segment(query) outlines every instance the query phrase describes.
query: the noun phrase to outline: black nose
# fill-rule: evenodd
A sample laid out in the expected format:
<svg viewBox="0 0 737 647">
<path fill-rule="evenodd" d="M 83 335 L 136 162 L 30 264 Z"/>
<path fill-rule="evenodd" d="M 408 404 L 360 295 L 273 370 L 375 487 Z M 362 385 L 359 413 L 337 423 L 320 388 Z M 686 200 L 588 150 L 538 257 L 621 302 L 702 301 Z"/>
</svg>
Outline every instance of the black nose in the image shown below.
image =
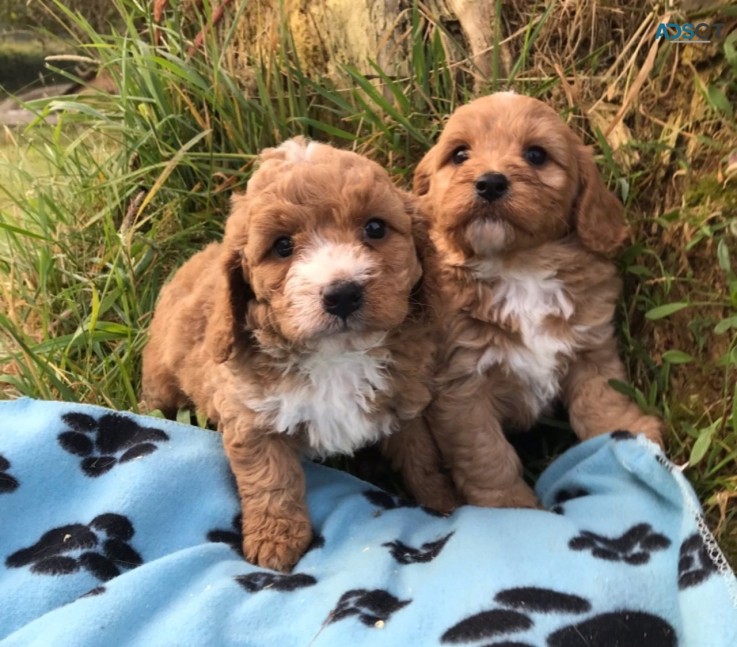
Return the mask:
<svg viewBox="0 0 737 647">
<path fill-rule="evenodd" d="M 494 172 L 490 172 L 482 175 L 476 179 L 475 186 L 476 191 L 479 196 L 490 202 L 499 198 L 507 192 L 509 185 L 507 177 L 500 173 Z"/>
<path fill-rule="evenodd" d="M 322 298 L 324 310 L 328 313 L 345 319 L 351 314 L 360 308 L 363 303 L 363 288 L 358 284 L 354 282 L 341 282 L 330 286 L 324 293 Z"/>
</svg>

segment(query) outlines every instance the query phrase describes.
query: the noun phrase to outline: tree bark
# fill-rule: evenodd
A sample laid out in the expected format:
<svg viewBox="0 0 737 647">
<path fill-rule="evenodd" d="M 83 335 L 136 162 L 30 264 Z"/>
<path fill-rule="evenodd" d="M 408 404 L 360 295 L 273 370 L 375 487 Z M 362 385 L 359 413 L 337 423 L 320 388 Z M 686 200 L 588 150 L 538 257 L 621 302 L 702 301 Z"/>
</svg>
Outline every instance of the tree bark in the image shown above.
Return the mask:
<svg viewBox="0 0 737 647">
<path fill-rule="evenodd" d="M 342 71 L 346 65 L 369 77 L 376 75 L 375 64 L 389 77 L 402 78 L 408 76 L 411 57 L 413 18 L 413 1 L 406 0 L 233 0 L 215 28 L 222 39 L 233 30 L 233 36 L 227 47 L 232 68 L 246 72 L 252 61 L 269 60 L 283 53 L 285 27 L 292 41 L 292 50 L 304 72 L 310 76 L 328 76 L 339 85 L 347 83 L 350 78 Z M 494 2 L 490 0 L 428 0 L 415 6 L 415 23 L 429 39 L 438 30 L 448 64 L 466 67 L 478 84 L 486 81 L 491 73 L 494 35 Z M 500 53 L 502 68 L 507 67 L 507 55 Z"/>
</svg>

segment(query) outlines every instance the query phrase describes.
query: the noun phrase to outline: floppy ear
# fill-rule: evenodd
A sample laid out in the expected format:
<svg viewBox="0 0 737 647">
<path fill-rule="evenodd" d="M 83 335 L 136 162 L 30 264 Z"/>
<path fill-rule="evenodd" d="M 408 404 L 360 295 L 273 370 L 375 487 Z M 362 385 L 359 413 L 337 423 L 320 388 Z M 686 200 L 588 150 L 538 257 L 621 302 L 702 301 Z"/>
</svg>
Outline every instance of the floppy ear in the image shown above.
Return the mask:
<svg viewBox="0 0 737 647">
<path fill-rule="evenodd" d="M 426 154 L 419 163 L 415 171 L 413 179 L 413 190 L 416 195 L 423 196 L 427 194 L 430 190 L 432 178 L 435 170 L 437 151 L 437 147 L 432 147 Z"/>
<path fill-rule="evenodd" d="M 580 145 L 578 151 L 579 191 L 574 208 L 575 227 L 581 242 L 590 250 L 606 256 L 612 256 L 628 237 L 629 229 L 624 219 L 624 207 L 614 194 L 608 190 L 599 173 L 590 148 Z"/>
<path fill-rule="evenodd" d="M 416 319 L 424 319 L 435 315 L 435 301 L 438 297 L 439 292 L 438 283 L 438 265 L 436 251 L 429 234 L 429 221 L 421 210 L 418 198 L 408 194 L 404 194 L 405 210 L 412 219 L 412 235 L 416 254 L 421 272 L 414 284 L 410 293 L 410 308 L 411 316 Z"/>
<path fill-rule="evenodd" d="M 222 245 L 219 267 L 220 274 L 216 283 L 213 309 L 209 316 L 205 334 L 205 342 L 212 356 L 217 363 L 222 363 L 232 356 L 237 339 L 246 334 L 245 323 L 248 302 L 255 297 L 253 292 L 245 277 L 245 261 L 242 251 L 244 241 L 240 240 L 234 233 L 245 227 L 246 212 L 245 207 L 245 196 L 233 196 L 233 210 L 227 224 L 225 239 Z"/>
</svg>

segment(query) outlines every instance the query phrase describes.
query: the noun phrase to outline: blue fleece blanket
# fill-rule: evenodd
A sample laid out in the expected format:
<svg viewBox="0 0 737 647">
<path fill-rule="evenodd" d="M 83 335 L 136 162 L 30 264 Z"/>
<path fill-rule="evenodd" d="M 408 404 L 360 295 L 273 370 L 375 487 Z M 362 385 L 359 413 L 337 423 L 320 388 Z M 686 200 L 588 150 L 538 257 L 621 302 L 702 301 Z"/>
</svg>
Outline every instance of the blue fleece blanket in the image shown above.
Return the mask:
<svg viewBox="0 0 737 647">
<path fill-rule="evenodd" d="M 343 473 L 317 465 L 306 465 L 309 507 L 317 539 L 290 575 L 271 572 L 247 564 L 239 553 L 239 504 L 218 433 L 90 406 L 22 400 L 0 403 L 0 646 L 197 646 L 375 646 L 456 645 L 511 647 L 666 647 L 735 647 L 737 643 L 737 583 L 701 519 L 699 505 L 683 476 L 648 442 L 621 431 L 580 444 L 558 459 L 540 478 L 536 489 L 547 510 L 486 510 L 466 506 L 444 519 Z"/>
</svg>

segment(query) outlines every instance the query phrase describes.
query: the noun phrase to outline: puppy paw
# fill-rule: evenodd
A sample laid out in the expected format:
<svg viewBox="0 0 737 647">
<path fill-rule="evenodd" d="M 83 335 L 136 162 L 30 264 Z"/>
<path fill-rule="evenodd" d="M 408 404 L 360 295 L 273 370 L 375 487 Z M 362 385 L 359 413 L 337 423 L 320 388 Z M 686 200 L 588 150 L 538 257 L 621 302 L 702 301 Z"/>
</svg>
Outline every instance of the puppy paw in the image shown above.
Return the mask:
<svg viewBox="0 0 737 647">
<path fill-rule="evenodd" d="M 503 489 L 499 489 L 477 490 L 472 493 L 468 493 L 468 502 L 473 505 L 484 507 L 513 508 L 532 508 L 541 509 L 542 507 L 539 500 L 532 489 L 521 480 L 510 487 Z"/>
<path fill-rule="evenodd" d="M 663 424 L 661 420 L 655 416 L 643 415 L 634 422 L 627 426 L 627 430 L 635 434 L 644 434 L 650 441 L 654 442 L 663 448 L 663 442 L 662 438 L 663 428 Z"/>
<path fill-rule="evenodd" d="M 254 529 L 254 523 L 244 524 L 244 530 L 243 553 L 248 561 L 261 567 L 283 572 L 289 572 L 299 560 L 306 551 L 311 542 L 313 537 L 310 521 L 269 517 L 262 517 L 260 525 Z"/>
<path fill-rule="evenodd" d="M 450 479 L 438 479 L 437 481 L 428 485 L 415 493 L 415 497 L 418 503 L 424 507 L 445 514 L 450 514 L 457 508 L 464 504 L 464 500 L 462 496 L 455 488 Z"/>
</svg>

